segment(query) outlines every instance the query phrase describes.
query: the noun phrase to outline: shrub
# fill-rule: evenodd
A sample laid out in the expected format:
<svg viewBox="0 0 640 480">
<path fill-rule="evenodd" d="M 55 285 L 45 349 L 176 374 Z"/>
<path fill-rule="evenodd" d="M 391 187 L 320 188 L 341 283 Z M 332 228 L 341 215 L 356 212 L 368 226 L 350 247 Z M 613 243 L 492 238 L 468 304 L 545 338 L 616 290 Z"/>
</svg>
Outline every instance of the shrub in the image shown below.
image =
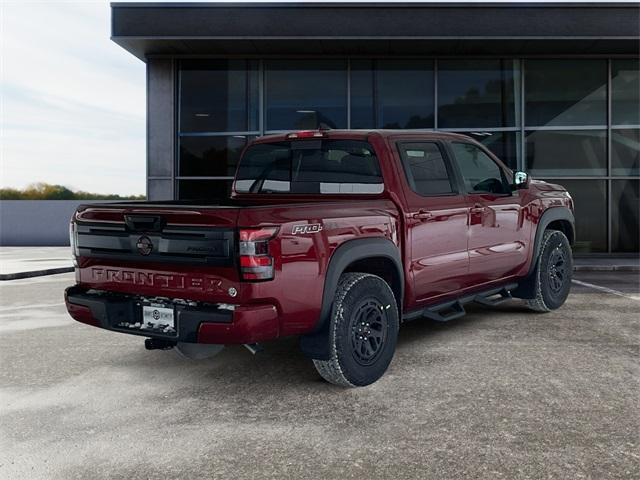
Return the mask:
<svg viewBox="0 0 640 480">
<path fill-rule="evenodd" d="M 144 200 L 146 196 L 140 195 L 122 196 L 114 194 L 98 194 L 81 191 L 73 191 L 66 187 L 61 185 L 52 185 L 45 183 L 35 183 L 22 190 L 11 188 L 0 188 L 0 200 Z"/>
</svg>

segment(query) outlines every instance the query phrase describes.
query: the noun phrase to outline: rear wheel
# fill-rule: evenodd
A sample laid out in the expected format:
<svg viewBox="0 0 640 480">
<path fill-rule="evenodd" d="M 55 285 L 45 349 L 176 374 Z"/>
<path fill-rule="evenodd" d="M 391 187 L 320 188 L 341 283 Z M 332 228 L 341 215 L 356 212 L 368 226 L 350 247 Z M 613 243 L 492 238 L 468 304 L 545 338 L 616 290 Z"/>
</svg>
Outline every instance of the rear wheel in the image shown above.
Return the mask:
<svg viewBox="0 0 640 480">
<path fill-rule="evenodd" d="M 399 325 L 399 316 L 393 292 L 384 280 L 374 275 L 362 273 L 346 273 L 341 276 L 336 293 L 329 326 L 329 338 L 331 355 L 328 360 L 313 360 L 317 370 L 324 379 L 334 384 L 347 387 L 365 386 L 374 382 L 382 376 L 388 367 L 394 355 Z"/>
<path fill-rule="evenodd" d="M 567 298 L 570 290 L 573 270 L 571 248 L 568 240 L 564 233 L 554 230 L 548 230 L 544 232 L 539 256 L 534 274 L 534 298 L 526 300 L 527 306 L 535 311 L 546 312 L 556 309 L 563 305 Z"/>
</svg>

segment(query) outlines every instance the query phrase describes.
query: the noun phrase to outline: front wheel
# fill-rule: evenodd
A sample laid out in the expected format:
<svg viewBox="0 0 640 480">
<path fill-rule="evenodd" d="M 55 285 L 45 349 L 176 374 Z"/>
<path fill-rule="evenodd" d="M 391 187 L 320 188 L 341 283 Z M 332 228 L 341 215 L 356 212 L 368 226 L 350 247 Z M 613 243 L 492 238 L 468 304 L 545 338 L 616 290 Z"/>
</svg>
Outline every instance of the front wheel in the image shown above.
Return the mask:
<svg viewBox="0 0 640 480">
<path fill-rule="evenodd" d="M 536 269 L 534 273 L 534 289 L 535 297 L 526 301 L 527 306 L 536 312 L 547 312 L 556 309 L 563 305 L 567 298 L 570 290 L 573 270 L 571 248 L 568 240 L 564 233 L 554 230 L 548 230 L 544 233 Z"/>
<path fill-rule="evenodd" d="M 331 355 L 328 360 L 313 360 L 316 369 L 324 379 L 331 383 L 346 387 L 366 386 L 376 381 L 384 374 L 394 356 L 399 326 L 399 314 L 392 290 L 383 279 L 374 275 L 362 273 L 346 273 L 341 276 L 336 293 L 329 326 L 329 339 Z"/>
</svg>

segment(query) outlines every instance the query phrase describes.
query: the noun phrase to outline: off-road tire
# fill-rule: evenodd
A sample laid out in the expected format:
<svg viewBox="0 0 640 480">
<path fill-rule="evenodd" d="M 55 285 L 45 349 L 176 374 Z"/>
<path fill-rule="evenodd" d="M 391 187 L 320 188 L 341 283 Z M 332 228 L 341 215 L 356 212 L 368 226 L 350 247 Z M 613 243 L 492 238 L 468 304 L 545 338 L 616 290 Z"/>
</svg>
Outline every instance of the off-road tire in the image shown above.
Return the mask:
<svg viewBox="0 0 640 480">
<path fill-rule="evenodd" d="M 345 273 L 340 278 L 334 299 L 329 326 L 330 358 L 326 360 L 313 360 L 315 366 L 320 375 L 329 382 L 344 387 L 356 387 L 369 385 L 379 379 L 386 371 L 394 355 L 399 327 L 399 314 L 394 295 L 389 285 L 380 277 L 364 273 Z"/>
<path fill-rule="evenodd" d="M 538 312 L 548 312 L 556 309 L 563 305 L 567 298 L 571 287 L 571 280 L 573 271 L 572 254 L 568 239 L 561 231 L 553 230 L 546 230 L 543 235 L 540 251 L 533 274 L 534 297 L 525 301 L 527 306 L 532 310 Z"/>
</svg>

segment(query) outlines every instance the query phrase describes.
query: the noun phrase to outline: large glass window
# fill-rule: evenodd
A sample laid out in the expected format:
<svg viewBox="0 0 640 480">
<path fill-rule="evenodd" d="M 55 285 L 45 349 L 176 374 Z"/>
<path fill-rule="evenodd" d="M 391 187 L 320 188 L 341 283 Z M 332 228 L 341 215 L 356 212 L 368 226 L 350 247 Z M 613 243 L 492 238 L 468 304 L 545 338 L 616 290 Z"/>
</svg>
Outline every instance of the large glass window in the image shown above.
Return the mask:
<svg viewBox="0 0 640 480">
<path fill-rule="evenodd" d="M 520 149 L 520 133 L 516 132 L 499 132 L 493 131 L 489 132 L 477 131 L 472 132 L 461 132 L 482 144 L 487 148 L 495 155 L 506 165 L 513 170 L 518 170 L 518 161 Z"/>
<path fill-rule="evenodd" d="M 247 142 L 247 137 L 242 135 L 228 137 L 224 136 L 188 136 L 180 138 L 179 176 L 201 176 L 232 177 L 235 173 L 237 162 L 241 152 Z"/>
<path fill-rule="evenodd" d="M 519 121 L 518 111 L 519 107 L 520 78 L 516 60 L 442 60 L 438 62 L 438 128 L 461 128 L 508 127 L 515 126 Z"/>
<path fill-rule="evenodd" d="M 350 140 L 317 140 L 313 139 L 273 143 L 259 143 L 248 148 L 240 164 L 237 174 L 235 187 L 238 192 L 249 193 L 335 194 L 368 194 L 381 193 L 383 189 L 383 182 L 378 160 L 372 147 L 367 142 Z"/>
<path fill-rule="evenodd" d="M 579 130 L 575 131 L 550 131 L 542 130 L 528 133 L 526 137 L 526 163 L 528 171 L 535 176 L 583 176 L 606 175 L 606 131 Z"/>
<path fill-rule="evenodd" d="M 178 180 L 178 199 L 185 200 L 199 201 L 209 203 L 215 203 L 230 196 L 231 190 L 231 180 Z"/>
<path fill-rule="evenodd" d="M 466 187 L 468 193 L 490 193 L 499 194 L 508 193 L 509 191 L 503 171 L 491 158 L 478 147 L 472 144 L 453 142 L 451 145 L 452 150 L 463 177 Z"/>
<path fill-rule="evenodd" d="M 525 61 L 525 121 L 527 126 L 563 126 L 586 125 L 606 125 L 607 60 L 575 59 L 536 59 Z"/>
<path fill-rule="evenodd" d="M 177 180 L 177 198 L 188 200 L 213 200 L 227 198 L 239 155 L 247 140 L 249 132 L 259 132 L 259 81 L 260 75 L 258 60 L 229 59 L 225 60 L 185 60 L 180 62 L 179 85 L 179 122 Z"/>
<path fill-rule="evenodd" d="M 491 59 L 467 58 L 327 59 L 187 59 L 178 61 L 176 157 L 149 167 L 148 193 L 151 199 L 179 198 L 212 202 L 228 195 L 241 150 L 252 137 L 275 131 L 325 127 L 340 128 L 443 129 L 466 133 L 486 147 L 512 169 L 526 169 L 536 178 L 546 178 L 569 187 L 576 204 L 578 239 L 577 252 L 638 252 L 638 186 L 640 171 L 640 61 L 636 58 Z M 364 168 L 361 161 L 346 162 L 333 152 L 328 156 L 331 180 L 287 187 L 294 193 L 301 187 L 331 193 L 381 188 L 381 182 L 367 183 L 356 169 Z M 433 154 L 413 148 L 410 166 L 418 192 L 445 192 L 444 183 L 439 186 L 430 181 L 443 171 Z"/>
<path fill-rule="evenodd" d="M 233 132 L 254 131 L 258 129 L 258 103 L 259 91 L 257 62 L 244 60 L 192 60 L 180 62 L 180 132 Z"/>
<path fill-rule="evenodd" d="M 573 198 L 575 210 L 576 241 L 574 247 L 574 253 L 594 253 L 607 251 L 607 213 L 606 180 L 546 180 L 552 183 L 558 183 L 565 187 Z"/>
<path fill-rule="evenodd" d="M 612 251 L 617 252 L 638 252 L 640 248 L 640 244 L 639 240 L 640 232 L 639 212 L 640 206 L 640 180 L 613 180 L 612 185 L 611 199 L 612 205 Z"/>
<path fill-rule="evenodd" d="M 434 127 L 434 85 L 433 60 L 413 59 L 409 60 L 355 60 L 351 62 L 351 128 L 377 128 L 400 129 L 430 128 Z"/>
<path fill-rule="evenodd" d="M 347 128 L 347 62 L 343 60 L 277 60 L 265 62 L 266 126 L 266 130 L 314 129 L 323 126 L 331 128 Z"/>
<path fill-rule="evenodd" d="M 444 195 L 449 194 L 454 192 L 452 178 L 448 170 L 443 155 L 437 143 L 425 142 L 420 143 L 403 143 L 399 147 L 408 182 L 413 191 L 423 196 Z"/>
<path fill-rule="evenodd" d="M 636 176 L 640 175 L 640 129 L 611 129 L 611 143 L 612 149 L 611 153 L 612 169 L 612 175 L 617 176 Z"/>
<path fill-rule="evenodd" d="M 612 121 L 613 125 L 640 125 L 640 60 L 634 59 L 615 60 L 615 58 L 612 62 Z"/>
</svg>

